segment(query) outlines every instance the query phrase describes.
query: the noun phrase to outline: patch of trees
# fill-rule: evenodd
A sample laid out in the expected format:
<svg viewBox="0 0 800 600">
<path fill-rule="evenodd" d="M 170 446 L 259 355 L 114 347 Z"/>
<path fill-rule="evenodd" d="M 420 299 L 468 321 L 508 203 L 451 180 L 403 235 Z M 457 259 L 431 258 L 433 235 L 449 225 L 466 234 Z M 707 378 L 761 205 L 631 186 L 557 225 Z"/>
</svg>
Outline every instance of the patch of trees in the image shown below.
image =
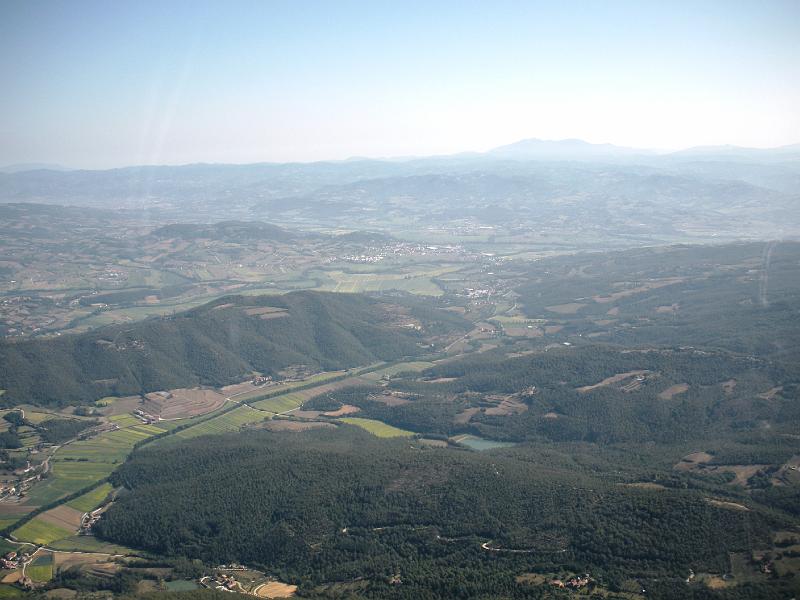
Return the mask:
<svg viewBox="0 0 800 600">
<path fill-rule="evenodd" d="M 0 449 L 16 449 L 21 448 L 23 444 L 18 435 L 15 428 L 6 431 L 0 432 Z"/>
<path fill-rule="evenodd" d="M 89 421 L 70 419 L 48 419 L 36 427 L 43 442 L 53 444 L 57 444 L 76 437 L 82 431 L 98 424 L 96 420 Z"/>
</svg>

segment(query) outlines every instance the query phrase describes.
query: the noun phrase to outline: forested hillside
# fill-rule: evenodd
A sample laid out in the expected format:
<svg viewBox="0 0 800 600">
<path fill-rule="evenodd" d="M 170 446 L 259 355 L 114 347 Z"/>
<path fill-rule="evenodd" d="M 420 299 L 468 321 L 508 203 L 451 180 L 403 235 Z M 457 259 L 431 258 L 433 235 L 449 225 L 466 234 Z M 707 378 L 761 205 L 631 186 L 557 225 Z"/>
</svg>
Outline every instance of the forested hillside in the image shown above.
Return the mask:
<svg viewBox="0 0 800 600">
<path fill-rule="evenodd" d="M 218 386 L 238 381 L 254 372 L 273 375 L 289 365 L 304 365 L 315 370 L 333 370 L 424 353 L 434 337 L 467 328 L 466 322 L 454 313 L 438 310 L 419 300 L 380 300 L 356 295 L 298 292 L 282 296 L 230 297 L 169 317 L 146 320 L 126 326 L 111 326 L 84 334 L 14 342 L 0 341 L 0 386 L 3 403 L 29 402 L 41 404 L 64 404 L 86 402 L 110 395 L 120 396 L 194 385 Z"/>
<path fill-rule="evenodd" d="M 442 363 L 421 373 L 421 377 L 397 377 L 384 385 L 339 390 L 306 404 L 309 409 L 335 410 L 344 404 L 358 407 L 364 415 L 411 431 L 449 435 L 470 433 L 500 440 L 519 442 L 544 438 L 555 441 L 585 441 L 603 443 L 671 443 L 730 436 L 732 431 L 770 440 L 771 445 L 784 448 L 785 459 L 800 449 L 800 443 L 791 435 L 800 425 L 796 382 L 782 365 L 720 352 L 675 349 L 629 350 L 599 344 L 573 348 L 563 347 L 512 358 L 499 349 Z M 758 396 L 779 385 L 781 389 L 766 397 Z M 387 401 L 394 394 L 400 402 Z"/>
<path fill-rule="evenodd" d="M 368 580 L 363 596 L 393 598 L 454 598 L 502 592 L 506 597 L 525 597 L 525 588 L 514 584 L 514 573 L 558 569 L 592 573 L 603 585 L 617 588 L 631 575 L 682 580 L 691 568 L 698 571 L 727 569 L 728 553 L 769 545 L 769 529 L 784 519 L 759 510 L 732 510 L 709 503 L 710 487 L 686 490 L 678 480 L 658 491 L 620 485 L 619 461 L 613 468 L 598 457 L 581 467 L 580 451 L 561 456 L 557 450 L 521 449 L 505 454 L 483 454 L 448 448 L 427 448 L 416 442 L 380 440 L 345 426 L 332 430 L 278 434 L 262 432 L 198 439 L 170 449 L 141 450 L 112 476 L 113 483 L 133 490 L 119 499 L 97 526 L 100 534 L 110 540 L 168 555 L 196 557 L 212 563 L 239 561 L 260 565 L 308 590 L 326 581 Z M 396 576 L 404 585 L 388 584 Z"/>
</svg>

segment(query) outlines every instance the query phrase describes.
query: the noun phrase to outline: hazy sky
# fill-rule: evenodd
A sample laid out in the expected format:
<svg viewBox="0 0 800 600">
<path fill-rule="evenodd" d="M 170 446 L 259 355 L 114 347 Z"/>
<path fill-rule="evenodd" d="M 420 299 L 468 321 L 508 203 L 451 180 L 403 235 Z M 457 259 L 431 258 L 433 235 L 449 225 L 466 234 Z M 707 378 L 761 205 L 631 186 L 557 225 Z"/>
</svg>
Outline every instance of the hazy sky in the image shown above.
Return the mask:
<svg viewBox="0 0 800 600">
<path fill-rule="evenodd" d="M 662 1 L 440 2 L 380 1 L 349 2 L 123 1 L 0 1 L 0 163 L 47 162 L 89 168 L 148 163 L 281 161 L 477 151 L 528 137 L 555 139 L 576 137 L 596 142 L 663 148 L 711 144 L 771 146 L 800 142 L 800 1 Z"/>
</svg>

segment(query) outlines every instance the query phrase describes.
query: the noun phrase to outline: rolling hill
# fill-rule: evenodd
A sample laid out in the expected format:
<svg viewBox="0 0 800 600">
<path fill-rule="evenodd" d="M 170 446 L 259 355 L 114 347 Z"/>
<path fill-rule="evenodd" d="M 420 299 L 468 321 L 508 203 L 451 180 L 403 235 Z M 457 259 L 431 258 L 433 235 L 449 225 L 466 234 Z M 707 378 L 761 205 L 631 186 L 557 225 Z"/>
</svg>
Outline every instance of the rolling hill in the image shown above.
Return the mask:
<svg viewBox="0 0 800 600">
<path fill-rule="evenodd" d="M 357 295 L 298 292 L 283 296 L 227 297 L 195 309 L 163 318 L 151 319 L 125 326 L 111 326 L 83 334 L 44 339 L 0 343 L 0 389 L 6 390 L 1 399 L 7 404 L 18 402 L 65 405 L 92 401 L 108 395 L 127 395 L 193 385 L 223 385 L 245 378 L 254 371 L 272 375 L 289 366 L 300 365 L 319 370 L 333 370 L 423 353 L 435 336 L 464 329 L 467 323 L 454 314 L 436 309 L 417 300 L 380 300 Z"/>
</svg>

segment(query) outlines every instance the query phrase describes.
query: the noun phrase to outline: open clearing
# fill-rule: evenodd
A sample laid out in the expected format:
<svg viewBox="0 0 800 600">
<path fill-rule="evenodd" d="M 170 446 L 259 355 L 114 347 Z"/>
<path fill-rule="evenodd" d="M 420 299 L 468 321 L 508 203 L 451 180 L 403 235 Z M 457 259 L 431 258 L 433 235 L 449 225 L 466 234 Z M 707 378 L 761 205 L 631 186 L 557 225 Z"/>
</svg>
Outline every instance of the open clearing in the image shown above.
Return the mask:
<svg viewBox="0 0 800 600">
<path fill-rule="evenodd" d="M 225 396 L 216 390 L 204 388 L 183 388 L 162 392 L 148 393 L 142 409 L 146 412 L 164 419 L 177 419 L 203 415 L 218 409 L 226 402 Z"/>
<path fill-rule="evenodd" d="M 114 559 L 107 554 L 77 553 L 58 552 L 54 554 L 54 565 L 57 570 L 64 570 L 74 566 L 91 565 L 101 565 L 106 568 L 111 567 L 115 569 L 120 567 L 114 564 Z"/>
<path fill-rule="evenodd" d="M 650 372 L 646 370 L 636 370 L 618 374 L 604 379 L 598 383 L 592 385 L 588 385 L 577 388 L 577 392 L 585 393 L 598 388 L 604 387 L 618 383 L 632 377 L 643 376 Z"/>
<path fill-rule="evenodd" d="M 574 314 L 578 312 L 583 307 L 588 306 L 584 303 L 580 303 L 574 302 L 545 307 L 547 311 L 553 312 L 559 314 Z"/>
<path fill-rule="evenodd" d="M 612 293 L 607 296 L 593 296 L 593 300 L 598 303 L 610 303 L 622 298 L 652 290 L 676 284 L 685 281 L 685 278 L 679 277 L 665 279 L 648 282 L 639 286 Z M 627 285 L 626 281 L 623 285 Z"/>
<path fill-rule="evenodd" d="M 658 399 L 668 400 L 679 394 L 686 392 L 689 388 L 688 384 L 684 383 L 673 385 L 667 388 L 658 394 Z"/>
<path fill-rule="evenodd" d="M 143 398 L 140 396 L 127 396 L 125 397 L 107 397 L 97 401 L 95 404 L 100 408 L 103 415 L 110 416 L 121 415 L 131 413 L 135 410 L 142 407 Z"/>
<path fill-rule="evenodd" d="M 297 586 L 274 581 L 272 582 L 264 583 L 255 589 L 255 595 L 261 598 L 285 598 L 293 596 L 297 590 Z"/>
<path fill-rule="evenodd" d="M 454 424 L 463 425 L 468 423 L 472 418 L 476 414 L 480 412 L 480 408 L 476 407 L 472 407 L 466 409 L 459 413 L 455 415 L 453 420 Z"/>
<path fill-rule="evenodd" d="M 505 416 L 521 414 L 528 410 L 528 406 L 515 396 L 489 395 L 483 397 L 485 401 L 494 403 L 494 405 L 485 409 L 485 414 L 492 416 Z"/>
<path fill-rule="evenodd" d="M 619 484 L 625 487 L 648 490 L 653 491 L 662 491 L 666 489 L 663 485 L 651 482 L 635 482 L 631 483 L 627 483 Z"/>
<path fill-rule="evenodd" d="M 691 470 L 696 469 L 713 460 L 713 455 L 702 451 L 697 451 L 689 454 L 683 457 L 673 468 L 677 470 Z"/>
<path fill-rule="evenodd" d="M 412 432 L 400 429 L 379 421 L 370 419 L 352 417 L 340 418 L 340 421 L 359 427 L 378 437 L 384 438 L 399 437 L 409 437 L 415 434 Z"/>
<path fill-rule="evenodd" d="M 411 394 L 404 392 L 387 390 L 380 393 L 374 394 L 370 394 L 369 399 L 371 401 L 378 402 L 391 407 L 400 406 L 411 402 Z"/>
<path fill-rule="evenodd" d="M 284 317 L 288 317 L 289 313 L 287 309 L 275 307 L 250 307 L 243 310 L 249 316 L 258 316 L 262 319 L 267 319 Z"/>
<path fill-rule="evenodd" d="M 743 505 L 738 503 L 710 498 L 705 498 L 706 502 L 714 506 L 730 510 L 742 511 L 746 512 L 750 510 L 750 509 Z"/>
<path fill-rule="evenodd" d="M 512 442 L 504 442 L 492 440 L 469 434 L 463 434 L 451 438 L 451 441 L 477 451 L 490 450 L 515 446 L 516 444 Z"/>
<path fill-rule="evenodd" d="M 353 414 L 360 411 L 360 408 L 352 405 L 345 404 L 338 409 L 334 411 L 328 411 L 320 413 L 324 416 L 329 417 L 337 417 L 344 416 L 349 414 Z"/>
<path fill-rule="evenodd" d="M 364 374 L 362 377 L 369 380 L 378 380 L 384 377 L 392 377 L 404 372 L 421 372 L 436 365 L 432 362 L 422 361 L 412 361 L 393 365 Z"/>
<path fill-rule="evenodd" d="M 759 398 L 767 400 L 771 400 L 779 393 L 783 390 L 783 386 L 778 386 L 772 388 L 769 390 L 758 395 Z"/>
</svg>

